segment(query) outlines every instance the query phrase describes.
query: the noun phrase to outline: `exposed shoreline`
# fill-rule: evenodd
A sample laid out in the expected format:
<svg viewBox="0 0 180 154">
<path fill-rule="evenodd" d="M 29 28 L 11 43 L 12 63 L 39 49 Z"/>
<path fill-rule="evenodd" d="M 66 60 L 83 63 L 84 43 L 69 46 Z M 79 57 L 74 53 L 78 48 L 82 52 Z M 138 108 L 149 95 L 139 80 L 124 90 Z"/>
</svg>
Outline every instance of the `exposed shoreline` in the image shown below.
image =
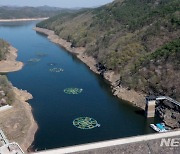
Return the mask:
<svg viewBox="0 0 180 154">
<path fill-rule="evenodd" d="M 50 17 L 46 17 L 42 18 L 26 18 L 12 19 L 0 19 L 0 22 L 12 22 L 25 21 L 32 21 L 41 20 L 45 20 L 49 18 Z"/>
<path fill-rule="evenodd" d="M 125 100 L 129 102 L 135 106 L 140 108 L 143 109 L 145 108 L 145 94 L 137 92 L 133 90 L 128 90 L 127 88 L 119 86 L 116 85 L 116 81 L 119 79 L 119 75 L 116 74 L 112 71 L 108 71 L 104 73 L 104 76 L 107 81 L 109 81 L 112 89 L 113 94 L 119 98 Z M 54 31 L 42 28 L 35 27 L 34 30 L 38 32 L 42 33 L 48 36 L 48 39 L 54 43 L 55 43 L 66 49 L 68 51 L 74 54 L 94 72 L 98 74 L 100 74 L 100 72 L 98 72 L 96 67 L 97 61 L 92 57 L 85 54 L 85 51 L 86 49 L 82 47 L 75 48 L 71 48 L 71 43 L 66 41 L 66 40 L 59 38 L 54 32 Z"/>
<path fill-rule="evenodd" d="M 13 48 L 15 47 L 9 46 L 9 52 L 6 57 L 6 60 L 4 60 L 0 61 L 0 73 L 5 73 L 17 71 L 21 69 L 22 69 L 23 65 L 23 63 L 18 61 L 16 61 L 17 55 L 17 49 Z"/>
<path fill-rule="evenodd" d="M 24 132 L 22 132 L 24 136 L 20 142 L 19 143 L 21 147 L 24 151 L 27 151 L 30 146 L 31 146 L 33 141 L 34 141 L 34 137 L 36 132 L 38 128 L 38 126 L 35 120 L 34 119 L 32 112 L 32 108 L 28 102 L 27 101 L 33 98 L 31 94 L 25 90 L 21 90 L 16 88 L 15 86 L 14 89 L 13 89 L 16 96 L 16 99 L 22 104 L 18 104 L 22 106 L 21 107 L 25 109 L 25 113 L 28 119 L 28 121 L 26 125 L 25 127 L 24 125 Z M 28 126 L 28 128 L 26 131 L 26 127 Z"/>
<path fill-rule="evenodd" d="M 12 103 L 12 108 L 6 111 L 2 111 L 0 115 L 0 121 L 2 130 L 4 131 L 8 139 L 12 142 L 17 142 L 25 152 L 26 151 L 31 145 L 34 140 L 34 137 L 36 132 L 38 128 L 37 124 L 34 119 L 32 112 L 32 108 L 31 107 L 27 101 L 33 98 L 31 94 L 26 91 L 17 89 L 16 87 L 12 87 L 15 95 L 15 100 L 13 104 Z M 17 55 L 17 51 L 18 50 L 11 46 L 9 48 L 9 52 L 6 57 L 6 60 L 0 61 L 0 73 L 4 73 L 17 71 L 23 68 L 23 64 L 24 63 L 16 61 Z"/>
</svg>

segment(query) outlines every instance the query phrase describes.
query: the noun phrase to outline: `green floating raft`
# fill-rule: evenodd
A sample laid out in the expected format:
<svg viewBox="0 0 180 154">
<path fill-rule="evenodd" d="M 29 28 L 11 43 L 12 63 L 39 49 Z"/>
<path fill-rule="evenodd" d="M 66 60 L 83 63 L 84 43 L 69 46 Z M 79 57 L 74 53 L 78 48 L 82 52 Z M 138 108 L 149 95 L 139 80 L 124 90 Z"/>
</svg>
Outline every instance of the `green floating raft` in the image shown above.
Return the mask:
<svg viewBox="0 0 180 154">
<path fill-rule="evenodd" d="M 61 68 L 52 68 L 48 70 L 51 72 L 56 72 L 57 73 L 65 71 Z"/>
<path fill-rule="evenodd" d="M 47 53 L 41 52 L 36 52 L 36 55 L 40 57 L 44 57 L 47 56 Z"/>
<path fill-rule="evenodd" d="M 80 118 L 76 118 L 73 122 L 73 125 L 78 128 L 81 129 L 92 129 L 96 127 L 100 127 L 100 123 L 99 125 L 98 123 L 95 119 L 88 117 L 78 117 Z"/>
<path fill-rule="evenodd" d="M 83 90 L 84 89 L 74 88 L 66 88 L 65 90 L 64 88 L 64 93 L 68 94 L 72 94 L 75 95 L 80 94 Z"/>
<path fill-rule="evenodd" d="M 28 62 L 32 62 L 35 63 L 40 61 L 40 59 L 36 58 L 32 58 L 28 60 Z"/>
</svg>

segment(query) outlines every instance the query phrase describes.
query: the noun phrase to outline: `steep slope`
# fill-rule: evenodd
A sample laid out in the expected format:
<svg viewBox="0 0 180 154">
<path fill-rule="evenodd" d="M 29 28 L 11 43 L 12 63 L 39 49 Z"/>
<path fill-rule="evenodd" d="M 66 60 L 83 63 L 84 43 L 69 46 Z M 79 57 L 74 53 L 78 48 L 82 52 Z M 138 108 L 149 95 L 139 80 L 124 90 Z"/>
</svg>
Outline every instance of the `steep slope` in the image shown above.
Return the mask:
<svg viewBox="0 0 180 154">
<path fill-rule="evenodd" d="M 12 90 L 12 86 L 7 79 L 8 78 L 4 75 L 0 75 L 0 107 L 7 104 L 12 104 L 15 98 L 14 99 L 14 94 Z M 7 59 L 6 58 L 6 54 L 7 55 L 9 51 L 9 47 L 10 45 L 6 42 L 4 40 L 0 39 L 0 61 L 3 60 Z"/>
<path fill-rule="evenodd" d="M 53 30 L 60 37 L 72 43 L 72 47 L 79 47 L 81 46 L 86 48 L 86 53 L 92 56 L 109 70 L 112 70 L 121 76 L 119 81 L 121 85 L 146 93 L 168 95 L 172 96 L 180 101 L 180 89 L 179 91 L 180 84 L 178 79 L 179 75 L 179 61 L 178 57 L 180 50 L 179 51 L 180 21 L 180 5 L 179 0 L 116 0 L 114 2 L 96 9 L 90 9 L 75 13 L 62 14 L 54 17 L 42 22 L 36 26 Z M 170 54 L 161 55 L 156 57 L 153 56 L 165 50 Z M 177 52 L 171 52 L 171 47 L 167 47 L 170 45 L 174 46 L 172 50 L 176 50 Z M 159 71 L 159 75 L 153 71 Z M 146 57 L 154 57 L 151 59 Z M 154 69 L 151 68 L 153 65 Z"/>
<path fill-rule="evenodd" d="M 3 60 L 7 59 L 6 58 L 6 56 L 8 52 L 9 44 L 3 40 L 1 38 L 0 40 L 0 61 Z"/>
<path fill-rule="evenodd" d="M 131 76 L 130 77 L 126 77 L 125 81 L 126 85 L 130 85 L 135 89 L 139 89 L 145 92 L 148 91 L 149 93 L 150 94 L 163 95 L 165 94 L 178 99 L 179 101 L 180 99 L 180 47 L 180 38 L 174 40 L 152 53 L 142 58 L 136 63 L 134 68 L 131 72 Z"/>
</svg>

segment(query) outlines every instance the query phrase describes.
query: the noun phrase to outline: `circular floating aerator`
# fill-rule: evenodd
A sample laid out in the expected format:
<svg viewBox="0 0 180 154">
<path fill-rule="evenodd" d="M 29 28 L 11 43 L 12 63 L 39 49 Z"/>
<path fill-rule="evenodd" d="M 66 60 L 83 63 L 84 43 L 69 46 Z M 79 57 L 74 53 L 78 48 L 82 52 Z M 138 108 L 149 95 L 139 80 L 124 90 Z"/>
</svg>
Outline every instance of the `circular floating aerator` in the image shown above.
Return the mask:
<svg viewBox="0 0 180 154">
<path fill-rule="evenodd" d="M 67 94 L 71 94 L 75 95 L 76 94 L 80 94 L 83 90 L 84 89 L 74 88 L 67 88 L 63 90 L 65 91 L 64 92 Z"/>
<path fill-rule="evenodd" d="M 56 72 L 57 73 L 65 71 L 61 68 L 52 68 L 48 70 L 51 72 Z"/>
<path fill-rule="evenodd" d="M 92 129 L 96 127 L 100 127 L 100 123 L 99 125 L 96 120 L 92 118 L 88 117 L 80 117 L 78 118 L 77 118 L 73 121 L 73 125 L 78 128 L 81 129 Z"/>
</svg>

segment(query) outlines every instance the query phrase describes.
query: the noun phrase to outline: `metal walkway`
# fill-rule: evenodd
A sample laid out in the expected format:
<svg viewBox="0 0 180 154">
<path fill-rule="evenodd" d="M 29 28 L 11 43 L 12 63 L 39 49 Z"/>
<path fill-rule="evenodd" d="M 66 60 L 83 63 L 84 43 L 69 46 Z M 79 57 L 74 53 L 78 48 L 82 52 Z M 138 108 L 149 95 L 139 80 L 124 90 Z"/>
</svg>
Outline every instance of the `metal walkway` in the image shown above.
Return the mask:
<svg viewBox="0 0 180 154">
<path fill-rule="evenodd" d="M 157 99 L 155 100 L 167 100 L 179 106 L 180 106 L 180 102 L 177 101 L 167 96 L 159 96 L 155 98 Z"/>
<path fill-rule="evenodd" d="M 2 130 L 0 130 L 0 146 L 5 145 L 9 143 L 8 139 L 7 139 Z"/>
</svg>

